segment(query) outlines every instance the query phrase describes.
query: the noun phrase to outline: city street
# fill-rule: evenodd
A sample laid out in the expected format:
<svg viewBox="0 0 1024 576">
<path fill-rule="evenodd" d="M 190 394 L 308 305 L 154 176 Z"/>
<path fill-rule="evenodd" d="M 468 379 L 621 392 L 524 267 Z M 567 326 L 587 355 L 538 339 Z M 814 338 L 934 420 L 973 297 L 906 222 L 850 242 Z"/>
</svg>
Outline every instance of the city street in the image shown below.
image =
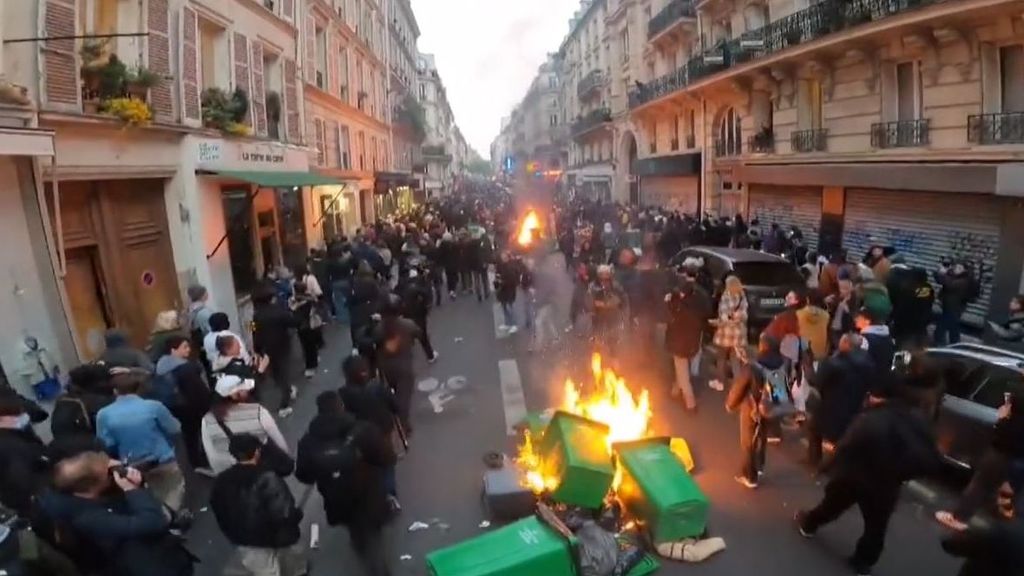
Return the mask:
<svg viewBox="0 0 1024 576">
<path fill-rule="evenodd" d="M 390 529 L 390 552 L 397 574 L 425 574 L 424 554 L 481 533 L 484 516 L 480 501 L 482 456 L 490 450 L 514 451 L 514 438 L 506 434 L 506 424 L 519 419 L 524 409 L 539 410 L 560 399 L 561 382 L 573 368 L 590 361 L 584 340 L 566 340 L 558 352 L 531 355 L 524 332 L 509 337 L 497 329 L 499 315 L 494 301 L 477 303 L 475 298 L 462 296 L 454 303 L 447 302 L 431 316 L 431 336 L 442 357 L 429 366 L 417 352 L 421 387 L 434 393 L 417 392 L 414 413 L 415 432 L 412 449 L 399 466 L 399 488 L 404 510 Z M 663 353 L 648 348 L 650 359 L 625 363 L 622 373 L 633 386 L 646 386 L 652 394 L 656 433 L 686 437 L 697 461 L 696 479 L 711 501 L 710 532 L 725 539 L 729 549 L 702 565 L 685 565 L 663 560 L 660 574 L 738 574 L 753 571 L 765 575 L 790 575 L 798 565 L 802 574 L 846 574 L 843 558 L 851 552 L 860 530 L 860 519 L 854 510 L 835 525 L 822 530 L 813 542 L 802 539 L 790 521 L 796 509 L 815 504 L 822 490 L 802 465 L 799 438 L 791 431 L 782 446 L 770 447 L 765 477 L 759 490 L 749 492 L 732 480 L 739 459 L 736 418 L 723 412 L 724 394 L 699 387 L 700 413 L 690 416 L 668 397 Z M 932 519 L 934 494 L 931 488 L 908 489 L 891 525 L 887 548 L 875 574 L 955 574 L 958 565 L 938 545 L 942 532 Z M 281 425 L 293 447 L 315 410 L 313 401 L 318 392 L 340 384 L 340 360 L 349 349 L 345 330 L 333 329 L 319 375 L 301 391 L 295 414 Z M 314 574 L 356 574 L 344 530 L 325 526 L 319 497 L 314 491 L 305 506 L 307 534 L 310 523 L 320 524 L 320 545 L 313 554 Z M 200 575 L 220 574 L 230 552 L 209 512 L 203 512 L 189 537 L 194 549 L 203 559 Z M 567 318 L 570 283 L 566 275 L 560 301 L 560 319 Z M 408 527 L 417 520 L 431 525 L 429 529 L 409 533 Z M 295 483 L 295 493 L 301 497 L 306 488 Z"/>
</svg>

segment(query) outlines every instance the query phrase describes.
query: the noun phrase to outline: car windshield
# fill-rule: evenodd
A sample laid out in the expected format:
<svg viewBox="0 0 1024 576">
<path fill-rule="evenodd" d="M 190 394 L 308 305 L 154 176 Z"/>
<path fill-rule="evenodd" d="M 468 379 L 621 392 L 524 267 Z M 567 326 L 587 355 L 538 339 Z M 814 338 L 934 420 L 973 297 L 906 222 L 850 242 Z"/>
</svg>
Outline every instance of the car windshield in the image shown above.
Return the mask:
<svg viewBox="0 0 1024 576">
<path fill-rule="evenodd" d="M 776 286 L 799 285 L 804 284 L 804 280 L 796 268 L 788 263 L 780 262 L 736 262 L 732 267 L 744 285 L 755 286 Z"/>
</svg>

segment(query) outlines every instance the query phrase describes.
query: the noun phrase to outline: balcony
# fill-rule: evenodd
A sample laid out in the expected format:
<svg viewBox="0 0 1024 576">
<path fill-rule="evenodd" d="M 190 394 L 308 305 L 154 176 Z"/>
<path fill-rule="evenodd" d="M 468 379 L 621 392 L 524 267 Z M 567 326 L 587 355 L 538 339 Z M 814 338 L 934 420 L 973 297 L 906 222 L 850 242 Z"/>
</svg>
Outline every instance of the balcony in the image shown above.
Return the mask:
<svg viewBox="0 0 1024 576">
<path fill-rule="evenodd" d="M 747 146 L 748 152 L 754 154 L 769 154 L 774 152 L 775 148 L 774 134 L 770 129 L 766 129 L 748 139 Z"/>
<path fill-rule="evenodd" d="M 926 146 L 929 142 L 929 119 L 924 119 L 879 123 L 873 124 L 871 128 L 871 144 L 873 148 L 883 149 Z"/>
<path fill-rule="evenodd" d="M 664 8 L 651 18 L 648 24 L 648 40 L 652 40 L 657 36 L 663 32 L 670 29 L 674 24 L 685 18 L 690 19 L 696 19 L 696 12 L 691 1 L 687 0 L 671 0 Z"/>
<path fill-rule="evenodd" d="M 1024 143 L 1024 112 L 1005 112 L 992 114 L 972 115 L 968 117 L 968 142 L 984 145 L 1013 144 L 1019 144 Z"/>
<path fill-rule="evenodd" d="M 441 145 L 422 146 L 422 156 L 426 159 L 441 160 L 450 161 L 453 157 L 447 153 L 446 146 Z"/>
<path fill-rule="evenodd" d="M 716 157 L 722 157 L 722 158 L 739 156 L 742 152 L 742 146 L 740 140 L 716 138 L 713 143 L 714 152 Z"/>
<path fill-rule="evenodd" d="M 600 70 L 596 69 L 586 75 L 577 85 L 577 94 L 580 99 L 585 98 L 592 92 L 603 86 L 604 82 L 604 75 Z"/>
<path fill-rule="evenodd" d="M 578 138 L 584 134 L 596 128 L 611 122 L 612 118 L 610 109 L 606 108 L 598 108 L 587 113 L 574 122 L 572 128 L 572 133 L 574 138 Z"/>
<path fill-rule="evenodd" d="M 792 132 L 791 137 L 791 146 L 793 151 L 797 153 L 822 152 L 827 150 L 827 139 L 828 133 L 827 129 L 811 129 L 807 130 L 800 130 Z"/>
<path fill-rule="evenodd" d="M 935 3 L 944 0 L 823 0 L 814 5 L 728 41 L 721 42 L 703 54 L 695 56 L 683 67 L 629 92 L 629 104 L 631 108 L 639 107 L 672 92 L 683 89 L 690 84 L 734 66 L 752 62 L 800 44 L 810 42 L 829 35 Z M 659 13 L 649 24 L 649 37 L 651 24 L 663 14 Z M 669 7 L 679 1 L 675 0 Z"/>
</svg>

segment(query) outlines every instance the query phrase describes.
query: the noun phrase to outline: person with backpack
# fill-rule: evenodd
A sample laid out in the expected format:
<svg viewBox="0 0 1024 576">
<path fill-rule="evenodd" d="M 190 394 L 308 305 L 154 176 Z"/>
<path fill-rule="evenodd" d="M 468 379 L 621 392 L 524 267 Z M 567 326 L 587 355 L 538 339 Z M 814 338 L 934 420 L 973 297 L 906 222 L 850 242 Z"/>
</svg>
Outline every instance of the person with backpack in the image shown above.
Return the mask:
<svg viewBox="0 0 1024 576">
<path fill-rule="evenodd" d="M 740 471 L 735 480 L 749 489 L 757 488 L 765 463 L 768 429 L 774 423 L 797 412 L 789 394 L 790 372 L 790 363 L 780 352 L 779 343 L 767 335 L 762 335 L 759 341 L 756 358 L 750 362 L 746 347 L 738 349 L 740 368 L 727 396 L 726 409 L 731 413 L 739 410 L 740 430 L 740 440 L 742 455 Z"/>
<path fill-rule="evenodd" d="M 14 512 L 22 519 L 30 518 L 34 499 L 41 489 L 48 482 L 52 464 L 48 448 L 32 428 L 30 418 L 19 398 L 12 394 L 0 394 L 0 505 Z"/>
<path fill-rule="evenodd" d="M 177 436 L 181 433 L 181 424 L 164 404 L 158 401 L 143 398 L 139 395 L 142 384 L 142 376 L 131 373 L 113 375 L 112 382 L 117 396 L 113 403 L 99 411 L 97 418 L 97 436 L 104 443 L 108 452 L 122 462 L 135 468 L 145 468 L 147 484 L 157 498 L 171 510 L 177 512 L 182 508 L 184 496 L 184 476 L 178 464 L 174 448 Z"/>
<path fill-rule="evenodd" d="M 957 262 L 950 266 L 942 265 L 934 275 L 935 281 L 940 285 L 939 298 L 941 305 L 941 313 L 936 323 L 934 338 L 937 347 L 960 342 L 961 334 L 961 319 L 969 303 L 977 299 L 980 294 L 980 285 L 974 276 L 963 263 Z"/>
<path fill-rule="evenodd" d="M 806 428 L 808 443 L 808 462 L 817 468 L 822 462 L 824 442 L 834 445 L 839 441 L 863 406 L 870 385 L 874 380 L 876 372 L 872 359 L 863 348 L 863 337 L 850 332 L 841 338 L 835 354 L 821 362 L 817 370 L 807 375 L 811 386 L 817 391 L 819 399 L 812 410 Z"/>
<path fill-rule="evenodd" d="M 317 298 L 310 294 L 305 283 L 296 283 L 294 293 L 289 304 L 298 325 L 297 333 L 303 355 L 304 365 L 304 377 L 309 380 L 314 377 L 319 364 L 319 353 L 324 344 L 323 333 L 324 322 L 320 314 L 317 303 Z"/>
<path fill-rule="evenodd" d="M 218 339 L 223 336 L 230 336 L 238 343 L 238 357 L 247 363 L 251 360 L 251 356 L 245 344 L 240 335 L 232 331 L 229 318 L 226 313 L 218 312 L 211 315 L 210 320 L 211 332 L 204 337 L 202 344 L 203 355 L 208 361 L 203 365 L 209 369 L 207 373 L 212 380 L 214 373 L 221 371 L 231 359 L 222 355 L 217 346 Z"/>
<path fill-rule="evenodd" d="M 256 435 L 234 434 L 229 441 L 229 450 L 236 463 L 216 477 L 210 497 L 210 507 L 222 532 L 236 549 L 236 560 L 251 576 L 301 576 L 308 574 L 309 568 L 300 543 L 301 535 L 300 525 L 303 515 L 286 483 L 262 462 L 263 443 Z"/>
<path fill-rule="evenodd" d="M 358 420 L 346 413 L 340 397 L 337 392 L 329 391 L 317 396 L 317 413 L 298 446 L 296 478 L 306 484 L 315 484 L 323 499 L 328 524 L 332 526 L 343 525 L 347 527 L 353 548 L 368 576 L 390 576 L 383 534 L 383 529 L 390 515 L 386 480 L 387 470 L 395 465 L 396 457 L 389 441 L 375 426 Z"/>
<path fill-rule="evenodd" d="M 55 461 L 87 451 L 104 451 L 104 446 L 96 437 L 96 418 L 100 410 L 114 401 L 114 397 L 110 388 L 110 371 L 105 365 L 88 363 L 69 370 L 69 383 L 64 393 L 55 400 L 50 420 L 52 439 L 50 449 Z"/>
<path fill-rule="evenodd" d="M 899 392 L 892 377 L 878 379 L 868 396 L 867 406 L 853 422 L 837 444 L 835 454 L 827 471 L 831 477 L 824 489 L 824 497 L 815 508 L 797 513 L 795 519 L 800 535 L 811 539 L 820 528 L 835 521 L 854 505 L 859 507 L 865 528 L 848 563 L 858 576 L 869 576 L 882 553 L 888 524 L 898 502 L 903 483 L 939 470 L 942 461 L 929 425 L 918 413 L 898 399 Z"/>
<path fill-rule="evenodd" d="M 161 401 L 181 423 L 183 439 L 190 463 L 195 472 L 207 476 L 214 475 L 202 450 L 201 431 L 202 417 L 208 412 L 211 400 L 211 390 L 202 377 L 202 367 L 191 359 L 191 346 L 189 340 L 183 336 L 177 335 L 167 339 L 165 343 L 165 353 L 157 362 L 155 375 L 150 388 L 155 393 L 153 398 Z"/>
<path fill-rule="evenodd" d="M 268 457 L 276 456 L 280 453 L 288 455 L 288 446 L 271 412 L 258 403 L 250 400 L 250 395 L 255 386 L 254 377 L 245 377 L 234 374 L 225 374 L 219 377 L 215 385 L 215 394 L 209 413 L 204 416 L 201 427 L 203 447 L 211 467 L 216 474 L 222 473 L 234 464 L 235 460 L 229 449 L 230 439 L 233 435 L 250 434 L 255 436 L 265 443 L 273 443 L 277 450 L 263 450 L 265 465 Z M 256 367 L 254 373 L 267 366 L 265 361 Z"/>
<path fill-rule="evenodd" d="M 395 291 L 401 300 L 402 315 L 413 321 L 419 328 L 421 337 L 420 342 L 425 355 L 429 363 L 435 363 L 439 356 L 431 342 L 428 329 L 428 320 L 432 299 L 431 289 L 423 272 L 423 263 L 421 258 L 417 257 L 409 260 L 405 275 L 400 279 Z"/>
</svg>

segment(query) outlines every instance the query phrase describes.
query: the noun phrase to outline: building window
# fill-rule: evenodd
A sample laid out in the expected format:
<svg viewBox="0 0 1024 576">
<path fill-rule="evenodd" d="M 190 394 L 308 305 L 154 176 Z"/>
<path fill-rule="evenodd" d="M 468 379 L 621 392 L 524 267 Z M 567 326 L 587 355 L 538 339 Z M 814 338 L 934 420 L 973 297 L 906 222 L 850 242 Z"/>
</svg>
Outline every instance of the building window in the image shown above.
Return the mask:
<svg viewBox="0 0 1024 576">
<path fill-rule="evenodd" d="M 315 138 L 315 142 L 317 153 L 317 166 L 326 166 L 326 141 L 324 121 L 319 118 L 314 118 Z"/>
<path fill-rule="evenodd" d="M 79 18 L 80 29 L 87 34 L 103 35 L 118 33 L 118 0 L 86 0 L 80 3 Z M 109 44 L 117 39 L 111 38 L 107 46 L 108 51 L 113 48 Z"/>
<path fill-rule="evenodd" d="M 371 139 L 371 160 L 372 170 L 376 172 L 378 169 L 378 143 L 376 137 L 372 136 Z"/>
<path fill-rule="evenodd" d="M 657 122 L 652 122 L 651 125 L 649 145 L 649 150 L 650 154 L 657 154 L 657 142 L 658 138 L 657 127 Z"/>
<path fill-rule="evenodd" d="M 278 55 L 265 50 L 263 54 L 263 77 L 265 101 L 277 101 L 274 106 L 267 105 L 268 138 L 276 140 L 282 137 L 281 122 L 284 113 L 282 106 L 283 82 L 281 60 Z"/>
<path fill-rule="evenodd" d="M 1005 112 L 1024 112 L 1024 46 L 1020 45 L 1012 45 L 999 48 L 1000 82 L 1000 111 Z"/>
<path fill-rule="evenodd" d="M 620 37 L 621 61 L 624 63 L 629 61 L 630 55 L 629 27 L 627 26 L 621 31 Z"/>
<path fill-rule="evenodd" d="M 800 80 L 798 98 L 798 125 L 803 130 L 820 130 L 823 126 L 823 94 L 821 82 L 816 79 Z"/>
<path fill-rule="evenodd" d="M 897 120 L 902 121 L 916 120 L 920 117 L 921 109 L 921 89 L 919 61 L 897 63 L 896 68 L 897 102 Z"/>
<path fill-rule="evenodd" d="M 364 110 L 364 102 L 366 95 L 365 88 L 365 84 L 363 72 L 363 65 L 361 57 L 357 55 L 356 60 L 356 66 L 357 106 L 360 110 Z"/>
<path fill-rule="evenodd" d="M 729 108 L 723 116 L 718 131 L 718 141 L 716 144 L 716 154 L 720 156 L 731 156 L 740 154 L 742 150 L 742 132 L 741 117 L 733 108 Z"/>
<path fill-rule="evenodd" d="M 227 36 L 224 29 L 209 21 L 200 18 L 198 22 L 199 32 L 200 70 L 202 89 L 227 86 L 231 67 L 228 55 Z"/>
<path fill-rule="evenodd" d="M 673 118 L 673 126 L 670 144 L 670 151 L 679 151 L 679 134 L 680 126 L 679 115 L 675 115 Z"/>
<path fill-rule="evenodd" d="M 340 52 L 339 57 L 339 84 L 340 88 L 339 95 L 341 100 L 347 104 L 350 103 L 350 97 L 349 84 L 350 80 L 349 73 L 349 65 L 348 60 L 349 54 L 347 48 L 343 48 Z"/>
<path fill-rule="evenodd" d="M 346 126 L 339 126 L 338 128 L 339 168 L 346 170 L 351 170 L 351 145 L 349 128 Z"/>
<path fill-rule="evenodd" d="M 426 84 L 424 83 L 420 83 L 419 87 L 419 91 L 420 101 L 422 102 L 426 102 Z"/>
<path fill-rule="evenodd" d="M 557 88 L 557 77 L 553 75 L 552 75 L 548 77 L 548 84 L 549 88 Z"/>
<path fill-rule="evenodd" d="M 359 170 L 364 171 L 366 170 L 365 153 L 366 149 L 365 136 L 364 132 L 360 131 L 357 137 L 359 160 Z"/>
<path fill-rule="evenodd" d="M 321 27 L 315 27 L 315 78 L 316 86 L 321 89 L 325 89 L 328 82 L 327 77 L 327 34 L 325 29 Z"/>
<path fill-rule="evenodd" d="M 687 148 L 692 149 L 696 147 L 695 140 L 695 112 L 692 108 L 688 113 L 687 120 L 687 130 L 686 134 L 687 138 Z"/>
<path fill-rule="evenodd" d="M 558 124 L 558 118 L 557 114 L 551 114 L 549 120 L 550 126 L 557 126 Z"/>
</svg>

